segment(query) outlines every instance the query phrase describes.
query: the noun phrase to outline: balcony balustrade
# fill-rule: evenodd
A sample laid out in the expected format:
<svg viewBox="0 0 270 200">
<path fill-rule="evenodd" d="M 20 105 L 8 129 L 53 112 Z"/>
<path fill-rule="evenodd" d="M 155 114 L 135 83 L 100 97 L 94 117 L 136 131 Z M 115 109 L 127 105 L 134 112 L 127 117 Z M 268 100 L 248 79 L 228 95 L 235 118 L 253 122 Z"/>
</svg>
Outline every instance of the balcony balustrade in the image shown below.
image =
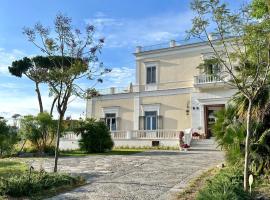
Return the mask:
<svg viewBox="0 0 270 200">
<path fill-rule="evenodd" d="M 225 82 L 229 80 L 229 79 L 227 76 L 225 79 L 223 78 L 219 75 L 214 75 L 200 74 L 202 75 L 194 76 L 194 87 L 212 87 L 223 86 Z"/>
</svg>

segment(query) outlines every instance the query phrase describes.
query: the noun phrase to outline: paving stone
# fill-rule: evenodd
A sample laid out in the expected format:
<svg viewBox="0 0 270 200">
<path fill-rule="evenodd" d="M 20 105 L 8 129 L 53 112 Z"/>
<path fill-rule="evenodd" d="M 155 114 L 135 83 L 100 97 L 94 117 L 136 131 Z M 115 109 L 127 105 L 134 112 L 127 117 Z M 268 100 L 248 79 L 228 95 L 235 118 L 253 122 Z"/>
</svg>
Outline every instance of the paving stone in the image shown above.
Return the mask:
<svg viewBox="0 0 270 200">
<path fill-rule="evenodd" d="M 89 200 L 109 200 L 113 199 L 122 200 L 164 200 L 171 199 L 185 187 L 192 178 L 196 175 L 212 166 L 215 166 L 223 161 L 224 157 L 223 153 L 215 149 L 215 147 L 207 144 L 207 148 L 200 148 L 200 144 L 192 150 L 187 152 L 171 151 L 149 151 L 131 155 L 120 155 L 104 156 L 100 155 L 94 156 L 77 157 L 59 158 L 59 167 L 60 171 L 67 172 L 76 175 L 82 175 L 86 177 L 87 181 L 87 185 L 83 186 L 71 191 L 61 194 L 49 199 L 52 200 L 72 199 Z M 53 159 L 47 159 L 42 162 L 45 169 L 52 172 Z M 38 161 L 34 164 L 39 166 L 42 161 Z"/>
</svg>

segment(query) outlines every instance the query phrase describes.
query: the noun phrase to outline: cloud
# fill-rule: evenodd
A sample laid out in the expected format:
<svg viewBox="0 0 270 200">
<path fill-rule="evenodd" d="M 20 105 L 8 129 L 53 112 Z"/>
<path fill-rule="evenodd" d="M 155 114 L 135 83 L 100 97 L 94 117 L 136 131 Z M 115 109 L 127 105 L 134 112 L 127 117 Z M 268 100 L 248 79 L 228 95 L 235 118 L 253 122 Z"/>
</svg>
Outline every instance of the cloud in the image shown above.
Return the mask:
<svg viewBox="0 0 270 200">
<path fill-rule="evenodd" d="M 188 11 L 180 13 L 169 13 L 157 16 L 152 17 L 135 19 L 131 19 L 121 18 L 121 19 L 110 17 L 103 13 L 98 13 L 91 19 L 86 19 L 85 21 L 94 25 L 97 27 L 97 36 L 102 36 L 100 35 L 106 36 L 105 47 L 111 48 L 122 47 L 134 47 L 138 45 L 148 45 L 162 42 L 166 42 L 173 39 L 183 39 L 185 36 L 185 31 L 191 27 L 191 20 L 193 16 L 192 11 Z"/>
<path fill-rule="evenodd" d="M 185 30 L 189 29 L 191 25 L 190 20 L 192 17 L 192 12 L 174 13 L 170 13 L 144 18 L 116 18 L 112 16 L 109 16 L 101 12 L 97 12 L 92 19 L 85 19 L 85 23 L 95 24 L 97 31 L 96 36 L 99 38 L 105 36 L 105 48 L 110 48 L 114 51 L 118 50 L 114 48 L 123 48 L 124 51 L 129 52 L 139 45 L 145 46 L 160 43 L 167 42 L 172 39 L 182 39 L 185 35 Z M 0 79 L 0 116 L 11 117 L 13 114 L 18 113 L 22 115 L 38 113 L 38 103 L 33 84 L 24 77 L 20 82 L 15 82 L 15 78 L 10 76 L 8 70 L 8 66 L 15 60 L 27 56 L 26 53 L 18 49 L 8 50 L 0 47 L 0 76 L 2 76 Z M 104 80 L 104 84 L 98 84 L 96 88 L 117 87 L 124 87 L 135 80 L 135 68 L 130 68 L 125 64 L 121 65 L 123 66 L 111 67 L 113 71 L 103 76 Z M 66 116 L 71 116 L 73 119 L 82 116 L 85 111 L 86 107 L 85 101 L 78 98 L 75 98 L 69 105 Z M 48 96 L 46 88 L 43 88 L 43 97 L 44 107 L 47 111 L 50 107 L 52 99 Z M 83 81 L 79 84 L 85 88 L 89 87 L 89 83 Z M 55 117 L 57 117 L 57 113 L 55 112 Z"/>
<path fill-rule="evenodd" d="M 108 87 L 123 87 L 128 86 L 127 84 L 131 83 L 129 82 L 134 82 L 135 78 L 135 70 L 134 68 L 122 67 L 113 67 L 111 72 L 104 75 L 103 76 L 104 80 L 104 84 L 101 85 L 103 88 L 107 86 Z"/>
<path fill-rule="evenodd" d="M 36 96 L 34 92 L 29 94 L 28 92 L 28 94 L 21 92 L 16 93 L 12 92 L 11 93 L 1 90 L 0 91 L 0 106 L 1 108 L 0 112 L 0 116 L 4 117 L 9 120 L 10 120 L 12 115 L 17 113 L 21 115 L 36 115 L 39 111 L 38 101 Z M 71 97 L 71 101 L 68 106 L 68 108 L 66 112 L 66 116 L 70 116 L 74 119 L 78 119 L 79 117 L 83 117 L 83 113 L 85 112 L 85 106 L 86 104 L 84 100 L 77 98 Z M 47 92 L 43 92 L 43 94 L 42 98 L 43 102 L 44 110 L 49 111 L 51 106 L 52 100 L 52 98 L 48 96 Z M 56 109 L 54 109 L 54 118 L 57 118 L 58 115 Z"/>
<path fill-rule="evenodd" d="M 8 65 L 9 67 L 14 60 L 15 60 L 23 57 L 27 55 L 22 51 L 17 49 L 10 50 L 12 51 L 7 51 L 3 48 L 0 48 L 0 75 L 7 75 L 9 74 L 8 69 Z"/>
</svg>

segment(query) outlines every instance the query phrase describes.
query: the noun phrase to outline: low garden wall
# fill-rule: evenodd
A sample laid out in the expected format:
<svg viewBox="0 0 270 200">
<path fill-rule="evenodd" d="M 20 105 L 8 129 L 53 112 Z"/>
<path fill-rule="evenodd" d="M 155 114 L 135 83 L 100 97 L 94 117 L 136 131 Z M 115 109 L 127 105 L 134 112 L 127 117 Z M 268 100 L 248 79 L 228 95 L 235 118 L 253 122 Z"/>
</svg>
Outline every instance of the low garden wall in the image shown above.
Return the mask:
<svg viewBox="0 0 270 200">
<path fill-rule="evenodd" d="M 156 140 L 152 139 L 114 139 L 114 147 L 152 147 L 152 143 L 156 143 L 152 141 L 157 141 L 159 142 L 159 146 L 170 147 L 178 147 L 178 140 L 176 139 L 160 139 Z M 72 139 L 62 138 L 61 137 L 59 146 L 60 150 L 72 150 L 79 149 L 78 140 L 79 139 Z"/>
</svg>

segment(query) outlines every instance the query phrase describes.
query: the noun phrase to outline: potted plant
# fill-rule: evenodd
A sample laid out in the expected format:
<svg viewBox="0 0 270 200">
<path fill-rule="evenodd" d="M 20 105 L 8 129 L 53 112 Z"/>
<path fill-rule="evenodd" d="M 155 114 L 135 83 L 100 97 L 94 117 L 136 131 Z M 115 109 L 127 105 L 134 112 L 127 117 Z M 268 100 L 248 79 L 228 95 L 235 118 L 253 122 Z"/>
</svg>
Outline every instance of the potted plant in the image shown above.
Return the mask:
<svg viewBox="0 0 270 200">
<path fill-rule="evenodd" d="M 190 148 L 190 145 L 186 144 L 182 144 L 181 147 L 185 152 L 186 150 L 187 152 L 188 148 Z"/>
</svg>

